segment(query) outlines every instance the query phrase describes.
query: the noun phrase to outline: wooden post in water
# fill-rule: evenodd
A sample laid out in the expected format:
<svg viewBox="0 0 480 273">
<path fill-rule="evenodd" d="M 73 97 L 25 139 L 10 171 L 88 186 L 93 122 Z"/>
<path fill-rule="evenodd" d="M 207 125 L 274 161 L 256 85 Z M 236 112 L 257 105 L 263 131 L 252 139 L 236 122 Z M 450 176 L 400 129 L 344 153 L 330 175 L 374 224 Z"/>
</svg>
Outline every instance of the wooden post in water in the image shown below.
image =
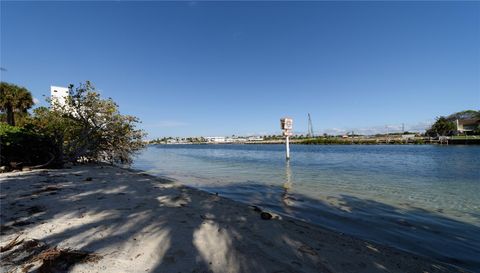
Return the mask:
<svg viewBox="0 0 480 273">
<path fill-rule="evenodd" d="M 289 137 L 289 136 L 293 135 L 292 131 L 293 127 L 293 119 L 286 117 L 280 119 L 281 127 L 283 134 L 286 138 L 285 145 L 286 143 L 286 160 L 288 161 L 290 158 Z"/>
</svg>

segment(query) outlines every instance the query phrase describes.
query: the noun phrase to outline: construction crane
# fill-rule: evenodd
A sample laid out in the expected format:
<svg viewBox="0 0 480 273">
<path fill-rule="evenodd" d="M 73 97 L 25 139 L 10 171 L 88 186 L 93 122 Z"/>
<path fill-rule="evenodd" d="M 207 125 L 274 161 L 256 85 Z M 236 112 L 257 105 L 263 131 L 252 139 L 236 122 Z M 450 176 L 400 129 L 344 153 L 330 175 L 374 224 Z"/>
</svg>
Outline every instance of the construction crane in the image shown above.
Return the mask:
<svg viewBox="0 0 480 273">
<path fill-rule="evenodd" d="M 310 113 L 308 113 L 308 129 L 307 136 L 310 137 L 314 137 L 313 127 Z"/>
</svg>

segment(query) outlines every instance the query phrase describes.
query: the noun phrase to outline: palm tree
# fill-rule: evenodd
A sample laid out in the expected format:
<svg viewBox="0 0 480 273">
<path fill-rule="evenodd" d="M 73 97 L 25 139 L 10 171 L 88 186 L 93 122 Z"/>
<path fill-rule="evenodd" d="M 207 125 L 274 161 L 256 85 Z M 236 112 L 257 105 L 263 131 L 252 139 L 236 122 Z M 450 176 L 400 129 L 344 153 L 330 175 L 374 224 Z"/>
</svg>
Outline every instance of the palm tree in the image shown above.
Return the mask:
<svg viewBox="0 0 480 273">
<path fill-rule="evenodd" d="M 7 123 L 12 126 L 15 126 L 15 122 L 14 113 L 17 112 L 26 114 L 28 109 L 34 105 L 33 99 L 31 94 L 26 88 L 4 82 L 0 82 L 0 110 L 6 113 L 7 117 Z"/>
</svg>

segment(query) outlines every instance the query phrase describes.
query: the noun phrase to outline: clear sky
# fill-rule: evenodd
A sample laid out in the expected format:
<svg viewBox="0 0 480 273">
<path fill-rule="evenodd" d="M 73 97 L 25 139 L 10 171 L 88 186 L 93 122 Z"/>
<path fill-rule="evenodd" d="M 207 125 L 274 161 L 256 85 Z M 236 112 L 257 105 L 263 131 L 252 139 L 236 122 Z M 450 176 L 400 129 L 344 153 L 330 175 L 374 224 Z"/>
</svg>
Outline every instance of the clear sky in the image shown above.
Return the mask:
<svg viewBox="0 0 480 273">
<path fill-rule="evenodd" d="M 352 130 L 366 131 L 384 130 L 386 125 L 394 128 L 405 122 L 406 129 L 421 127 L 438 116 L 462 110 L 480 108 L 480 2 L 178 2 L 9 2 L 1 1 L 1 80 L 27 87 L 39 101 L 44 101 L 43 95 L 49 95 L 49 85 L 65 86 L 91 80 L 104 97 L 112 97 L 120 106 L 122 113 L 138 116 L 150 137 L 171 136 L 268 134 L 279 132 L 279 118 L 286 115 L 294 118 L 295 132 L 305 132 L 307 128 L 307 113 L 311 113 L 316 133 Z"/>
</svg>

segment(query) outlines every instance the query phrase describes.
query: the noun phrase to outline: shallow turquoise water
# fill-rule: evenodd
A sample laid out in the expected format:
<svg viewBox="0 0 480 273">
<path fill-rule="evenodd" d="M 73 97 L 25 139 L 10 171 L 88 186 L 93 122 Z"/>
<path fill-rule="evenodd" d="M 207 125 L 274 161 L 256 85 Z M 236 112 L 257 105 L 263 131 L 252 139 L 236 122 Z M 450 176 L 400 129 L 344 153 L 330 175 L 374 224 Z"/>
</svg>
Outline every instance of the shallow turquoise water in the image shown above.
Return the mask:
<svg viewBox="0 0 480 273">
<path fill-rule="evenodd" d="M 480 271 L 480 146 L 392 145 L 326 145 L 316 146 L 292 145 L 292 158 L 289 163 L 284 160 L 284 145 L 154 145 L 147 148 L 136 159 L 132 167 L 145 170 L 157 175 L 177 179 L 186 184 L 222 195 L 237 200 L 315 223 L 325 227 L 428 256 L 475 271 Z"/>
</svg>

